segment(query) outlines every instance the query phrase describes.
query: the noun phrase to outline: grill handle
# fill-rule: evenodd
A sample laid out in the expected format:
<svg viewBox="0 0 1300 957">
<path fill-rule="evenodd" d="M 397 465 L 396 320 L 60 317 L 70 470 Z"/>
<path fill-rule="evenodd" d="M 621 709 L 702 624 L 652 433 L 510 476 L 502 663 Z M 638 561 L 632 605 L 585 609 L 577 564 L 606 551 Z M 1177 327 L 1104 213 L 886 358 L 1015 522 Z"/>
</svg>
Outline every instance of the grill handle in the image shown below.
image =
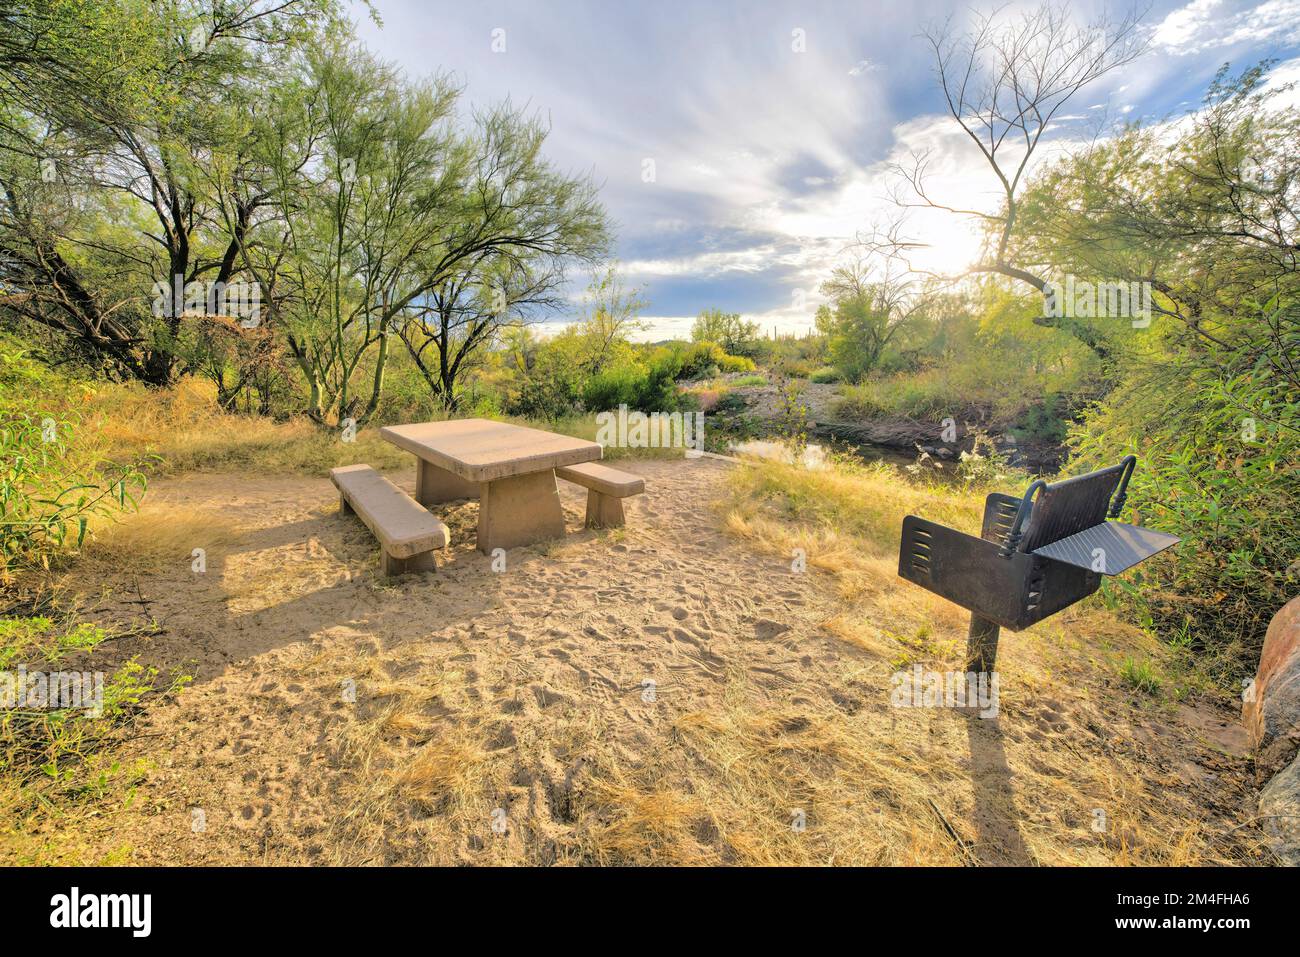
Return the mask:
<svg viewBox="0 0 1300 957">
<path fill-rule="evenodd" d="M 1017 550 L 1023 535 L 1023 525 L 1032 508 L 1032 500 L 1035 494 L 1047 485 L 1045 480 L 1040 479 L 1033 482 L 1026 491 L 1018 507 L 1013 523 L 1002 548 L 999 553 L 1001 557 L 1009 559 Z"/>
<path fill-rule="evenodd" d="M 1108 518 L 1118 518 L 1125 504 L 1127 487 L 1134 470 L 1137 460 L 1135 455 L 1130 454 L 1123 459 L 1121 464 L 1125 466 L 1108 512 Z"/>
</svg>

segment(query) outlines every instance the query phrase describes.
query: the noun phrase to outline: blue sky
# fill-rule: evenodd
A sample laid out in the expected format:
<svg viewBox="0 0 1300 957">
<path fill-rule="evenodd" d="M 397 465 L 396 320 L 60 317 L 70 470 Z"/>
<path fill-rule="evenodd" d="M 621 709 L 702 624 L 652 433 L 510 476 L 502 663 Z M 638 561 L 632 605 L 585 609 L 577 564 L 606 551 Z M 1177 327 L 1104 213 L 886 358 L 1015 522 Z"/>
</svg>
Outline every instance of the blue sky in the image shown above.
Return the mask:
<svg viewBox="0 0 1300 957">
<path fill-rule="evenodd" d="M 462 82 L 470 104 L 512 99 L 550 118 L 549 157 L 566 169 L 592 173 L 618 231 L 616 255 L 627 283 L 644 288 L 653 339 L 685 330 L 699 310 L 718 306 L 790 332 L 807 327 L 818 300 L 817 287 L 860 230 L 891 217 L 888 164 L 918 147 L 933 150 L 935 186 L 954 205 L 993 209 L 997 199 L 977 151 L 946 118 L 919 30 L 928 22 L 953 16 L 960 21 L 989 2 L 824 2 L 499 0 L 466 4 L 463 0 L 375 0 L 382 29 L 357 9 L 359 33 L 368 47 L 414 76 L 448 70 Z M 1142 58 L 1082 92 L 1055 133 L 1054 151 L 1105 123 L 1142 117 L 1158 122 L 1197 103 L 1218 66 L 1277 58 L 1276 81 L 1300 79 L 1300 0 L 1156 0 L 1143 20 L 1152 48 Z M 927 264 L 952 268 L 972 259 L 978 247 L 968 224 L 944 214 L 915 218 L 909 228 L 931 244 Z M 1083 19 L 1102 10 L 1099 2 L 1070 5 Z"/>
</svg>

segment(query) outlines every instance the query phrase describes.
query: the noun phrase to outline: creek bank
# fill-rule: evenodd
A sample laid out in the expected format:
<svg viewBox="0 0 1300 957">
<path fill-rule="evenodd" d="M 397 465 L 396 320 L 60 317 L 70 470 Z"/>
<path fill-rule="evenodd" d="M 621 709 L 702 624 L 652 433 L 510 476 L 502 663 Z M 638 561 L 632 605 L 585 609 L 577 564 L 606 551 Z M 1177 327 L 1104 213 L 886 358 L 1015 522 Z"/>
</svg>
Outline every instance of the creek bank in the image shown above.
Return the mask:
<svg viewBox="0 0 1300 957">
<path fill-rule="evenodd" d="M 940 463 L 958 461 L 962 452 L 975 452 L 978 438 L 986 437 L 1011 466 L 1039 475 L 1057 472 L 1065 461 L 1067 451 L 1061 443 L 1018 440 L 1011 428 L 990 421 L 989 410 L 969 409 L 956 417 L 954 441 L 944 442 L 945 423 L 897 416 L 845 421 L 834 410 L 841 396 L 837 385 L 808 382 L 801 390 L 798 401 L 804 410 L 810 437 L 855 449 L 866 458 L 896 459 L 901 456 L 914 460 L 924 453 Z M 724 429 L 737 418 L 747 419 L 756 439 L 780 435 L 786 419 L 782 390 L 772 384 L 761 386 L 732 388 L 728 395 L 736 397 L 710 414 L 721 420 Z"/>
</svg>

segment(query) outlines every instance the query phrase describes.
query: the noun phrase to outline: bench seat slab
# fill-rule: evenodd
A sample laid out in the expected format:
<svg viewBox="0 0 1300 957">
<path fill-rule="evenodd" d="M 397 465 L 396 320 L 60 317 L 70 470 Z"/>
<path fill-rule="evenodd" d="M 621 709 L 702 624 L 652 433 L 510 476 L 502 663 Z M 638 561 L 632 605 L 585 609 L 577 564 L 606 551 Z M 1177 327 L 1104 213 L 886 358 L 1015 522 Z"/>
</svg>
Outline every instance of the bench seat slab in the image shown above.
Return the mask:
<svg viewBox="0 0 1300 957">
<path fill-rule="evenodd" d="M 620 498 L 643 493 L 645 488 L 645 482 L 642 477 L 630 474 L 600 463 L 590 462 L 556 469 L 556 476 L 605 495 Z"/>
<path fill-rule="evenodd" d="M 386 575 L 437 569 L 433 550 L 444 547 L 448 540 L 448 531 L 445 525 L 387 479 L 365 464 L 331 469 L 331 479 L 340 491 L 340 507 L 343 514 L 356 514 L 378 539 L 381 549 L 381 572 Z"/>
</svg>

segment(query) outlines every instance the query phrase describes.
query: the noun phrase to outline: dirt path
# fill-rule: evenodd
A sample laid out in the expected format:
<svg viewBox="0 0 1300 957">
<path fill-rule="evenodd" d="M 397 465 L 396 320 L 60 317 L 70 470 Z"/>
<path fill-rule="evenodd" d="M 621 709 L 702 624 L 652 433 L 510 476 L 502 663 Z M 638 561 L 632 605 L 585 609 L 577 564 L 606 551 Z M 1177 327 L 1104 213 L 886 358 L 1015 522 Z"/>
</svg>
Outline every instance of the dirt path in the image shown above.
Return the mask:
<svg viewBox="0 0 1300 957">
<path fill-rule="evenodd" d="M 596 534 L 581 528 L 584 491 L 560 482 L 570 535 L 558 544 L 511 550 L 502 573 L 474 549 L 475 502 L 439 511 L 453 533 L 447 561 L 435 575 L 381 580 L 372 537 L 358 521 L 340 515 L 330 482 L 292 477 L 196 475 L 157 484 L 138 523 L 188 515 L 175 562 L 146 576 L 121 568 L 81 583 L 99 620 L 131 620 L 143 607 L 167 629 L 161 636 L 120 642 L 113 654 L 188 668 L 196 680 L 176 701 L 153 709 L 121 760 L 144 759 L 151 767 L 133 804 L 83 835 L 89 858 L 149 863 L 845 862 L 864 863 L 1162 860 L 1167 818 L 1141 818 L 1144 802 L 1187 823 L 1190 844 L 1236 855 L 1217 835 L 1248 814 L 1245 764 L 1221 715 L 1202 716 L 1219 734 L 1114 705 L 1107 716 L 1066 687 L 1049 690 L 1047 711 L 1025 691 L 1008 692 L 1002 719 L 984 723 L 947 712 L 890 709 L 887 678 L 896 667 L 824 630 L 839 603 L 829 576 L 793 573 L 788 559 L 756 554 L 723 532 L 715 507 L 729 464 L 705 460 L 626 464 L 647 478 L 648 494 L 629 501 L 627 529 Z M 1091 809 L 1101 804 L 1133 817 L 1105 834 L 1091 830 Z M 194 548 L 206 549 L 206 571 L 191 570 Z M 411 490 L 413 472 L 393 478 Z"/>
</svg>

